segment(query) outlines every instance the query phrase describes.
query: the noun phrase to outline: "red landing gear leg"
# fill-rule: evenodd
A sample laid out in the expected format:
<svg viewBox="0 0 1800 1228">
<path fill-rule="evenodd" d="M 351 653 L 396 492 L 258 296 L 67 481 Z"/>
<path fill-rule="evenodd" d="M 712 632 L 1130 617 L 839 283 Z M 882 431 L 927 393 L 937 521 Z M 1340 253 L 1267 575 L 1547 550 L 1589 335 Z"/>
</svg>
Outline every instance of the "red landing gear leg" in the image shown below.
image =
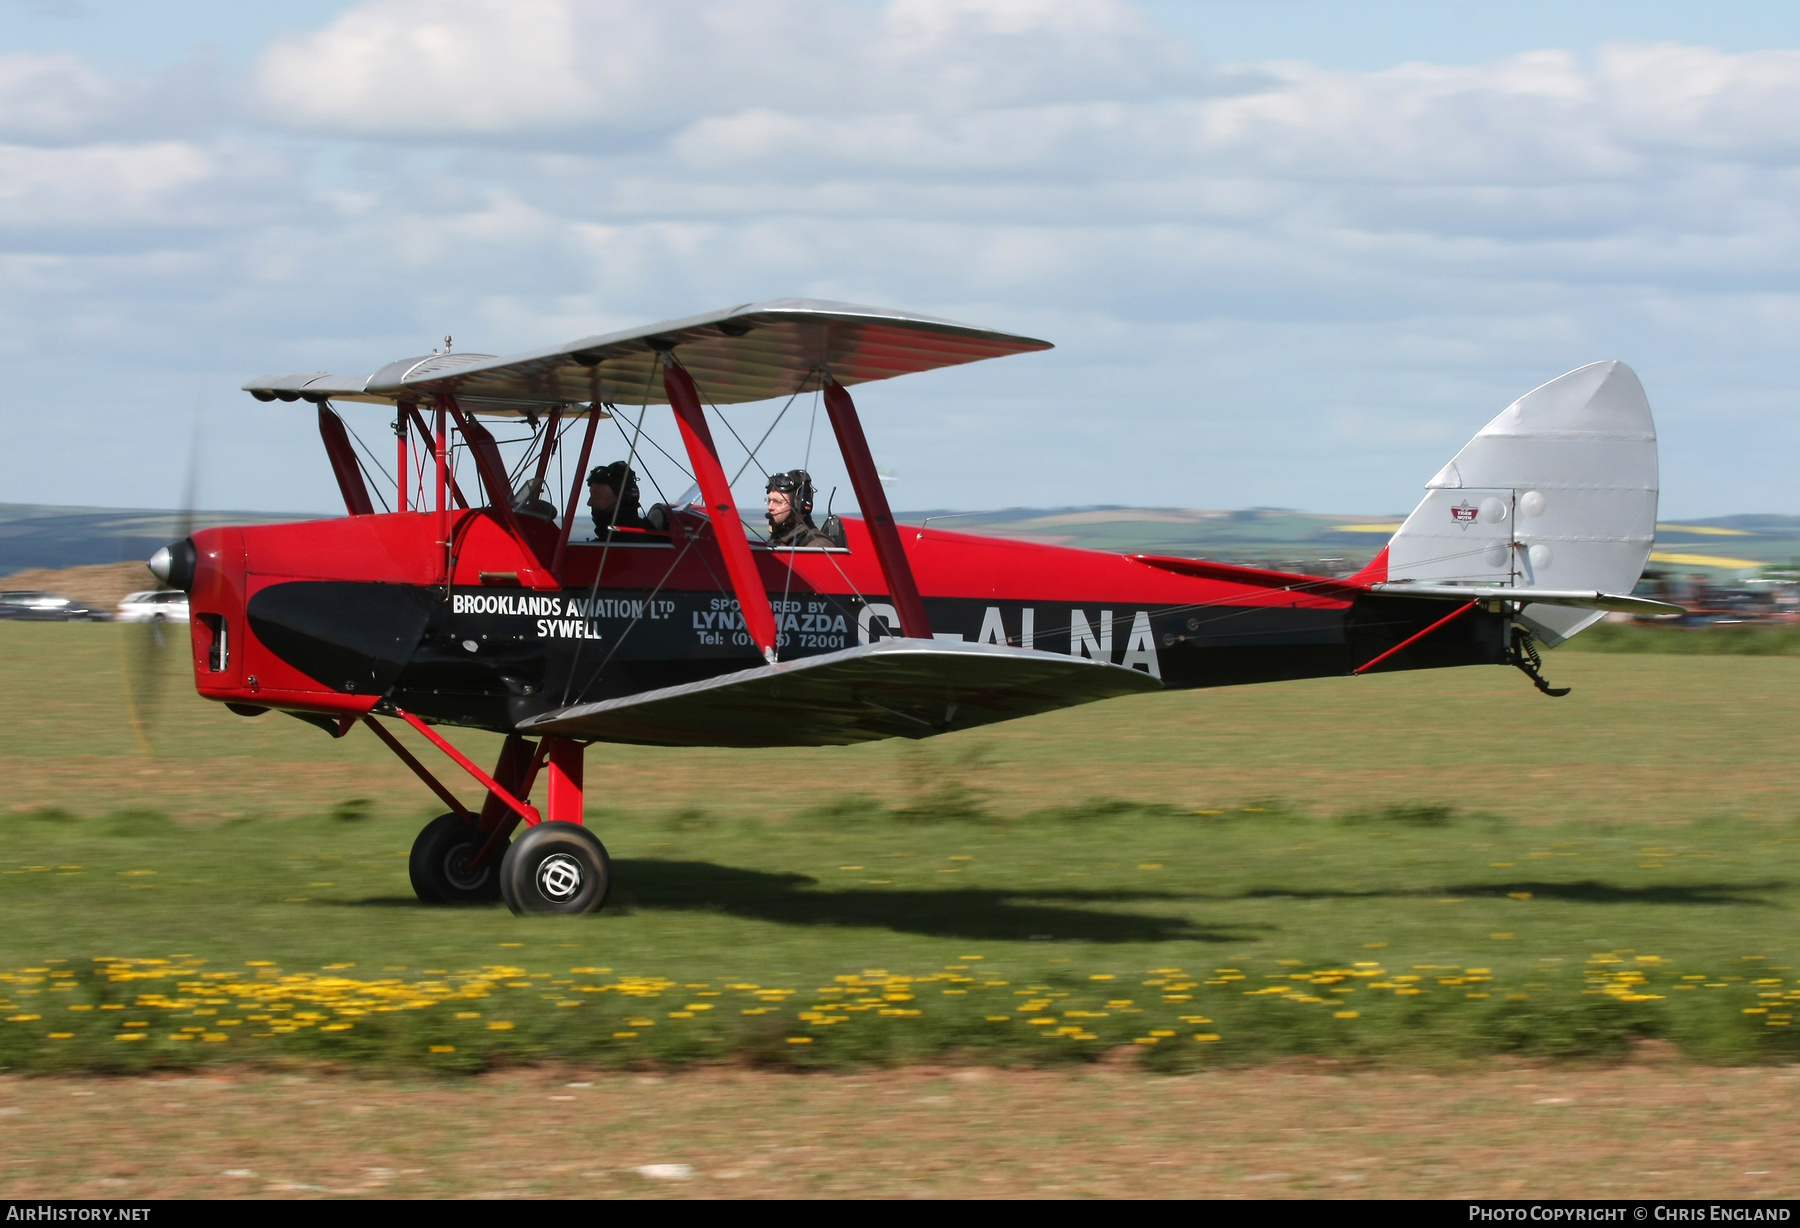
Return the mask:
<svg viewBox="0 0 1800 1228">
<path fill-rule="evenodd" d="M 489 903 L 502 895 L 498 861 L 508 838 L 521 817 L 506 800 L 491 788 L 479 815 L 471 815 L 413 759 L 410 764 L 443 796 L 457 806 L 457 810 L 431 821 L 416 839 L 409 860 L 409 874 L 417 896 L 427 903 Z M 527 795 L 540 760 L 529 741 L 516 734 L 507 737 L 490 780 L 515 798 Z M 371 726 L 397 749 L 399 745 L 371 721 Z"/>
<path fill-rule="evenodd" d="M 548 747 L 548 776 L 547 821 L 577 824 L 583 824 L 583 760 L 584 744 L 564 737 L 548 736 L 542 740 Z"/>
<path fill-rule="evenodd" d="M 480 815 L 473 815 L 372 717 L 366 722 L 421 778 L 457 810 L 431 821 L 415 842 L 408 867 L 416 894 L 427 903 L 479 903 L 501 897 L 515 914 L 582 915 L 602 908 L 610 890 L 610 862 L 603 844 L 583 826 L 583 742 L 561 737 L 544 737 L 535 746 L 519 734 L 508 735 L 492 775 L 483 772 L 421 720 L 403 712 L 401 716 L 489 789 Z M 549 769 L 547 819 L 525 800 L 545 764 Z M 529 826 L 516 840 L 509 839 L 522 820 Z"/>
<path fill-rule="evenodd" d="M 539 756 L 533 754 L 533 745 L 516 732 L 506 738 L 492 776 L 494 782 L 517 798 L 527 798 L 538 766 Z M 519 816 L 498 793 L 490 789 L 476 823 L 482 833 L 491 833 L 504 824 L 509 831 L 519 820 Z"/>
<path fill-rule="evenodd" d="M 583 742 L 548 735 L 541 740 L 534 762 L 547 762 L 548 782 L 547 817 L 508 845 L 498 868 L 501 896 L 515 914 L 579 915 L 599 910 L 610 891 L 610 861 L 601 841 L 583 826 Z"/>
<path fill-rule="evenodd" d="M 487 780 L 509 794 L 507 799 L 491 788 L 478 816 L 469 810 L 372 717 L 367 724 L 441 797 L 456 809 L 430 820 L 414 842 L 407 866 L 414 893 L 428 904 L 489 904 L 500 897 L 500 855 L 520 818 L 512 803 L 529 794 L 540 760 L 523 736 L 509 735 Z"/>
</svg>

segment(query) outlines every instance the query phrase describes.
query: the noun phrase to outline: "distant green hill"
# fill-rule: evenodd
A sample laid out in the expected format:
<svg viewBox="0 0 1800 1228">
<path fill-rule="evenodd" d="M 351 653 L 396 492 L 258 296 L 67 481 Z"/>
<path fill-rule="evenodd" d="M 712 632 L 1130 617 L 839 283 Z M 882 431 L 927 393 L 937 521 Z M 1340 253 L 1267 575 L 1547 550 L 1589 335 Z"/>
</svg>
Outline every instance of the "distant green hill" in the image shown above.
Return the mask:
<svg viewBox="0 0 1800 1228">
<path fill-rule="evenodd" d="M 1308 513 L 1262 508 L 1234 511 L 1108 507 L 1080 507 L 971 513 L 932 511 L 897 514 L 907 524 L 929 519 L 933 527 L 1104 550 L 1155 553 L 1205 558 L 1315 574 L 1341 574 L 1359 568 L 1375 556 L 1404 518 L 1404 513 L 1357 515 Z M 1800 516 L 1756 514 L 1659 523 L 1648 570 L 1681 573 L 1704 573 L 1717 580 L 1769 566 L 1800 569 Z"/>
<path fill-rule="evenodd" d="M 29 568 L 49 568 L 143 560 L 181 533 L 183 514 L 164 510 L 61 507 L 21 504 L 0 504 L 0 576 Z M 195 512 L 192 523 L 196 528 L 228 524 L 280 523 L 321 517 L 304 513 L 284 514 L 223 511 Z"/>
<path fill-rule="evenodd" d="M 1306 513 L 1282 509 L 1208 510 L 1088 506 L 967 512 L 938 509 L 896 513 L 904 523 L 954 531 L 1024 539 L 1106 551 L 1155 553 L 1206 558 L 1315 574 L 1343 574 L 1358 569 L 1377 553 L 1405 516 L 1401 513 L 1359 515 Z M 91 508 L 0 504 L 0 576 L 28 568 L 143 560 L 180 532 L 181 514 L 164 510 Z M 1800 516 L 1738 515 L 1660 524 L 1650 568 L 1683 573 L 1706 573 L 1718 579 L 1769 565 L 1800 568 Z M 326 518 L 326 514 L 211 511 L 195 514 L 195 526 L 277 523 Z"/>
<path fill-rule="evenodd" d="M 974 513 L 935 511 L 896 514 L 904 523 L 915 524 L 928 520 L 931 528 L 1032 540 L 1089 549 L 1199 557 L 1313 574 L 1341 574 L 1355 571 L 1373 558 L 1404 518 L 1404 514 L 1333 515 L 1264 508 L 1230 511 L 1089 506 L 1051 509 L 1019 509 Z"/>
</svg>

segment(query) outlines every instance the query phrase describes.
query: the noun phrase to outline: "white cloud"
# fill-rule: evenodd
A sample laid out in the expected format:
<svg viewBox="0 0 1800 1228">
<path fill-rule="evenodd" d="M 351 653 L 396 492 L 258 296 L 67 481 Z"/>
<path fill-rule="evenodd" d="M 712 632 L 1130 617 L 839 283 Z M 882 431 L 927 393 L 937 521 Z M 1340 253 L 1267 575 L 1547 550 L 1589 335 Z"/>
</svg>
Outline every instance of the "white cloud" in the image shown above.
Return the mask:
<svg viewBox="0 0 1800 1228">
<path fill-rule="evenodd" d="M 354 132 L 493 133 L 580 116 L 592 108 L 602 89 L 599 73 L 579 71 L 572 5 L 562 0 L 459 0 L 453 4 L 420 0 L 379 0 L 350 10 L 322 32 L 276 44 L 266 55 L 257 76 L 257 88 L 268 106 L 298 123 Z"/>
<path fill-rule="evenodd" d="M 135 146 L 106 144 L 49 149 L 20 146 L 0 146 L 0 225 L 52 225 L 63 228 L 87 225 L 150 224 L 165 223 L 186 212 L 182 205 L 192 205 L 192 190 L 216 177 L 216 161 L 207 151 L 184 142 L 159 142 Z"/>
<path fill-rule="evenodd" d="M 1800 49 L 1727 54 L 1713 49 L 1666 44 L 1603 47 L 1595 75 L 1609 112 L 1623 134 L 1643 149 L 1717 156 L 1792 160 L 1800 151 Z"/>
<path fill-rule="evenodd" d="M 42 55 L 15 53 L 0 55 L 0 138 L 61 140 L 82 135 L 100 121 L 115 117 L 125 89 L 118 83 L 93 69 L 75 56 L 64 54 Z"/>
<path fill-rule="evenodd" d="M 1037 100 L 1146 95 L 1180 82 L 1193 89 L 1204 79 L 1119 0 L 901 0 L 881 10 L 823 0 L 676 0 L 647 6 L 627 0 L 375 0 L 348 11 L 324 31 L 283 41 L 264 55 L 254 86 L 269 115 L 300 128 L 392 136 L 566 132 L 580 126 L 659 132 L 719 111 L 764 107 L 812 115 L 899 108 L 943 114 Z"/>
<path fill-rule="evenodd" d="M 138 111 L 161 86 L 112 79 L 69 57 L 0 57 L 0 226 L 0 331 L 52 386 L 62 348 L 118 329 L 141 339 L 140 378 L 178 368 L 229 394 L 245 374 L 282 367 L 368 368 L 442 338 L 499 351 L 748 299 L 795 293 L 899 305 L 1049 336 L 1058 352 L 867 390 L 910 504 L 1046 502 L 1045 476 L 1081 473 L 1081 500 L 1397 508 L 1460 441 L 1509 399 L 1562 370 L 1602 356 L 1637 361 L 1666 420 L 1673 499 L 1687 479 L 1702 511 L 1791 502 L 1774 405 L 1791 405 L 1800 302 L 1800 52 L 1613 44 L 1589 61 L 1554 49 L 1464 67 L 1410 63 L 1367 74 L 1300 65 L 1205 66 L 1121 0 L 895 0 L 884 7 L 817 0 L 369 0 L 317 31 L 271 45 L 242 85 L 251 111 L 189 112 L 188 129 L 145 137 Z M 305 503 L 274 491 L 285 476 L 257 470 L 240 501 Z"/>
</svg>

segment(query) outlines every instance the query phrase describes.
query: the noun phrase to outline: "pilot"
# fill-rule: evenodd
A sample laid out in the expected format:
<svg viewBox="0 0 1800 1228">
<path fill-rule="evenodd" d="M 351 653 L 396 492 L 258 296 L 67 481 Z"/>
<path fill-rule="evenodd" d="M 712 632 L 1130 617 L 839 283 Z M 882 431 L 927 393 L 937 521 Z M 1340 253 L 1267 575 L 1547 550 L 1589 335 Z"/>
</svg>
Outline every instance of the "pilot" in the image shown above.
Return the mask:
<svg viewBox="0 0 1800 1228">
<path fill-rule="evenodd" d="M 589 502 L 597 537 L 614 528 L 645 529 L 649 527 L 640 510 L 640 496 L 636 475 L 626 462 L 619 461 L 595 468 L 588 476 Z"/>
<path fill-rule="evenodd" d="M 770 528 L 769 545 L 777 547 L 823 547 L 833 545 L 832 541 L 814 525 L 811 516 L 813 506 L 814 490 L 809 474 L 803 469 L 770 475 L 767 485 L 767 517 Z"/>
</svg>

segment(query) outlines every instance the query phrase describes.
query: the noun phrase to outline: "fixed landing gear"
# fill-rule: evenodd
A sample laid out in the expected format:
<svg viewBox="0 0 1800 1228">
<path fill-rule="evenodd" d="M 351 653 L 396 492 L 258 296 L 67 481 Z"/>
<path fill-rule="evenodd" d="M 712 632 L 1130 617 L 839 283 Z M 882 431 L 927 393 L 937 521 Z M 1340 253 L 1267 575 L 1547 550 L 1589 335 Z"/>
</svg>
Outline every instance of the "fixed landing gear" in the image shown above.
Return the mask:
<svg viewBox="0 0 1800 1228">
<path fill-rule="evenodd" d="M 449 904 L 488 904 L 501 896 L 500 867 L 494 859 L 476 868 L 469 864 L 481 851 L 486 838 L 473 823 L 454 813 L 447 813 L 431 821 L 416 838 L 409 859 L 409 875 L 416 895 L 426 903 Z"/>
<path fill-rule="evenodd" d="M 610 891 L 610 859 L 601 841 L 580 824 L 548 820 L 529 828 L 509 845 L 498 867 L 499 892 L 515 915 L 581 915 L 599 910 Z"/>
<path fill-rule="evenodd" d="M 507 737 L 492 777 L 483 772 L 418 718 L 402 712 L 401 716 L 489 789 L 479 817 L 465 811 L 458 800 L 403 746 L 371 716 L 363 720 L 442 800 L 459 809 L 430 821 L 416 839 L 409 858 L 409 873 L 416 895 L 427 904 L 479 904 L 502 898 L 516 915 L 584 915 L 603 907 L 611 887 L 610 859 L 602 842 L 582 825 L 584 742 L 548 735 L 535 745 L 517 733 Z M 541 770 L 547 778 L 545 818 L 526 799 Z M 506 843 L 521 821 L 525 832 Z"/>
</svg>

